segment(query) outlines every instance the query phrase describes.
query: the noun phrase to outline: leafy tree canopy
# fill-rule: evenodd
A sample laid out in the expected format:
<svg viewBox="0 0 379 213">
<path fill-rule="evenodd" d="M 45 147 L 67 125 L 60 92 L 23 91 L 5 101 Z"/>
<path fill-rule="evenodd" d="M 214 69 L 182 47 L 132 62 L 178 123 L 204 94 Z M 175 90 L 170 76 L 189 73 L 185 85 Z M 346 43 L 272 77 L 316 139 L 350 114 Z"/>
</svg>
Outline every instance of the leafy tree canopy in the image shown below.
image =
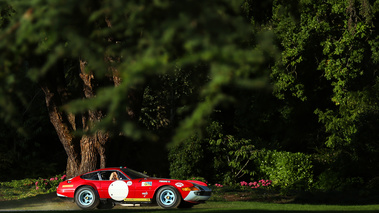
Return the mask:
<svg viewBox="0 0 379 213">
<path fill-rule="evenodd" d="M 241 15 L 241 1 L 208 1 L 204 2 L 192 1 L 85 1 L 54 1 L 36 0 L 9 2 L 15 12 L 10 22 L 0 34 L 1 62 L 1 89 L 4 111 L 7 116 L 18 113 L 11 111 L 10 99 L 16 94 L 18 99 L 25 102 L 23 83 L 19 76 L 27 76 L 31 81 L 38 82 L 44 79 L 64 62 L 65 75 L 72 85 L 76 83 L 70 72 L 69 60 L 80 60 L 88 73 L 95 78 L 100 86 L 96 91 L 96 95 L 89 99 L 78 97 L 65 105 L 63 109 L 72 113 L 82 113 L 88 110 L 102 109 L 106 111 L 106 116 L 96 124 L 96 129 L 111 130 L 135 138 L 141 138 L 144 133 L 135 123 L 129 119 L 128 110 L 133 104 L 129 91 L 138 88 L 145 87 L 164 75 L 175 75 L 177 70 L 194 73 L 201 78 L 187 83 L 200 88 L 196 104 L 188 117 L 179 128 L 177 140 L 180 141 L 190 135 L 192 130 L 202 126 L 215 107 L 225 101 L 230 101 L 234 98 L 225 91 L 225 87 L 238 87 L 252 89 L 264 87 L 268 78 L 262 72 L 262 66 L 276 51 L 269 42 L 253 39 L 252 28 Z M 102 79 L 115 78 L 119 79 L 117 86 L 102 83 Z"/>
<path fill-rule="evenodd" d="M 325 144 L 329 147 L 339 147 L 349 145 L 357 130 L 357 123 L 368 114 L 377 115 L 378 109 L 378 77 L 377 73 L 378 65 L 378 34 L 375 21 L 378 17 L 378 1 L 359 0 L 361 1 L 348 0 L 344 1 L 295 1 L 287 2 L 277 1 L 274 6 L 273 21 L 274 28 L 283 48 L 282 59 L 273 70 L 272 75 L 275 80 L 277 90 L 276 94 L 280 98 L 296 97 L 303 101 L 316 101 L 314 110 L 319 117 L 319 121 L 323 123 L 329 136 Z M 321 100 L 317 97 L 321 96 L 326 99 Z"/>
</svg>

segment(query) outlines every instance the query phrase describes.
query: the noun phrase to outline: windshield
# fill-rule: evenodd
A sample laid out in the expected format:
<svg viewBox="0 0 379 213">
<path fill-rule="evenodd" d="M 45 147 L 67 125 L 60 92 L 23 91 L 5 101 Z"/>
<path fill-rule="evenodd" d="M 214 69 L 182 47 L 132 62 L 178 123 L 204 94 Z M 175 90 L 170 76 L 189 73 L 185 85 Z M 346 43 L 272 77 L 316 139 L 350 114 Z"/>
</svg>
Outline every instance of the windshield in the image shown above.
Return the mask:
<svg viewBox="0 0 379 213">
<path fill-rule="evenodd" d="M 149 177 L 148 175 L 144 174 L 128 168 L 122 168 L 122 171 L 128 176 L 132 179 L 145 178 Z"/>
</svg>

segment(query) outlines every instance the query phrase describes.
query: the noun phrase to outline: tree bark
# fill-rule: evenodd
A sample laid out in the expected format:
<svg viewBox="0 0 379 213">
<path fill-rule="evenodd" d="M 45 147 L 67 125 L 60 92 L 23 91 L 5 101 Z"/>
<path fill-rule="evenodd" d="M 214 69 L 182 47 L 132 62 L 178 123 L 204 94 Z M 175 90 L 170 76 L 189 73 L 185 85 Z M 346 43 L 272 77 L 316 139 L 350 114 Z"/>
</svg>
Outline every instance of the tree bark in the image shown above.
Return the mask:
<svg viewBox="0 0 379 213">
<path fill-rule="evenodd" d="M 105 146 L 109 139 L 109 133 L 101 131 L 97 131 L 94 135 L 82 137 L 81 144 L 89 146 L 90 147 L 86 148 L 92 152 L 86 153 L 88 152 L 82 153 L 82 159 L 84 156 L 85 160 L 84 161 L 90 161 L 92 157 L 94 162 L 99 162 L 99 168 L 105 168 L 106 164 L 106 155 L 105 150 L 106 152 Z M 80 78 L 82 79 L 84 87 L 83 88 L 84 95 L 87 99 L 95 97 L 94 86 L 92 82 L 94 78 L 93 73 L 86 73 L 85 68 L 86 62 L 80 59 Z M 90 129 L 91 125 L 95 123 L 100 121 L 104 116 L 102 111 L 98 110 L 97 111 L 89 110 L 88 113 L 88 117 L 83 117 L 83 129 L 87 131 Z M 93 152 L 95 152 L 98 154 L 95 156 L 91 154 Z M 88 164 L 88 166 L 91 162 L 86 163 Z M 81 150 L 86 150 L 85 148 Z"/>
<path fill-rule="evenodd" d="M 105 132 L 99 131 L 94 134 L 90 135 L 77 136 L 73 134 L 73 131 L 80 129 L 87 131 L 90 129 L 93 124 L 99 121 L 103 118 L 103 113 L 100 111 L 89 111 L 86 113 L 79 115 L 68 114 L 68 113 L 61 111 L 61 107 L 70 100 L 70 98 L 66 90 L 67 86 L 64 75 L 64 68 L 63 63 L 58 63 L 55 70 L 49 72 L 45 79 L 41 81 L 41 87 L 45 94 L 46 105 L 48 110 L 50 119 L 67 154 L 68 160 L 67 158 L 66 174 L 68 178 L 99 168 L 104 168 L 106 165 L 106 151 L 105 146 L 109 139 L 109 134 Z M 80 72 L 78 75 L 83 83 L 83 98 L 91 98 L 95 96 L 93 82 L 92 84 L 93 74 L 85 72 L 85 62 L 81 60 L 80 63 Z"/>
<path fill-rule="evenodd" d="M 68 85 L 65 79 L 65 71 L 63 61 L 57 64 L 55 69 L 50 71 L 42 82 L 41 86 L 45 94 L 46 99 L 46 103 L 51 121 L 68 156 L 66 170 L 66 174 L 68 178 L 99 168 L 105 168 L 107 159 L 106 156 L 106 146 L 110 137 L 108 132 L 100 131 L 90 135 L 77 136 L 71 133 L 77 130 L 81 130 L 88 133 L 94 124 L 102 120 L 104 116 L 103 112 L 99 110 L 89 110 L 85 113 L 78 115 L 69 114 L 61 110 L 62 106 L 70 101 L 77 98 L 67 92 Z M 138 122 L 142 105 L 144 86 L 142 85 L 132 88 L 128 91 L 128 106 L 126 109 L 126 116 L 122 119 L 129 119 L 134 122 Z M 78 75 L 76 76 L 82 84 L 82 89 L 81 98 L 87 99 L 96 97 L 95 90 L 97 86 L 94 82 L 94 74 L 86 71 L 86 67 L 87 61 L 80 59 L 78 62 Z M 109 64 L 108 68 L 113 77 L 110 79 L 116 87 L 121 84 L 120 74 L 115 65 L 121 60 L 117 57 L 115 58 L 105 55 L 104 60 Z M 110 20 L 105 18 L 106 26 L 110 28 L 112 27 Z M 108 42 L 112 43 L 116 42 L 112 37 L 108 37 Z"/>
</svg>

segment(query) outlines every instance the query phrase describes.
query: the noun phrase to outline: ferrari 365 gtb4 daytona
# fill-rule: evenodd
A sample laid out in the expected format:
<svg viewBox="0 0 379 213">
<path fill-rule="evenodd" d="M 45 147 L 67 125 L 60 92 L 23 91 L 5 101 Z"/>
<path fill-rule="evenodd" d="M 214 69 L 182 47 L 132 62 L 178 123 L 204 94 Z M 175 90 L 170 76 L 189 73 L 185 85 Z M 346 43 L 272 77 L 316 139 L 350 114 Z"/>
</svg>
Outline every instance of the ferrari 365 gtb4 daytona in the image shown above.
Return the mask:
<svg viewBox="0 0 379 213">
<path fill-rule="evenodd" d="M 193 180 L 178 180 L 157 178 L 153 178 L 141 173 L 128 168 L 105 168 L 86 173 L 60 183 L 57 189 L 57 196 L 64 198 L 73 198 L 77 205 L 83 209 L 106 208 L 110 208 L 117 204 L 157 204 L 163 208 L 190 207 L 196 204 L 204 202 L 210 198 L 211 194 L 211 189 L 207 187 L 207 183 Z"/>
</svg>

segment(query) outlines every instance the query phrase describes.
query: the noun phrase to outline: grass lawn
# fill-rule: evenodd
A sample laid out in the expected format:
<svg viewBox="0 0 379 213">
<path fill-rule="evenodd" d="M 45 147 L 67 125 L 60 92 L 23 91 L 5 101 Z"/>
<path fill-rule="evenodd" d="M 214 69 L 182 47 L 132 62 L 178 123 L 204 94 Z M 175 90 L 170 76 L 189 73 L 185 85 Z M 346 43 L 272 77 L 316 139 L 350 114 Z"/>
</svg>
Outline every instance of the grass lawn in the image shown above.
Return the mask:
<svg viewBox="0 0 379 213">
<path fill-rule="evenodd" d="M 16 180 L 8 182 L 0 182 L 0 202 L 3 201 L 16 200 L 24 198 L 33 197 L 39 194 L 43 193 L 44 192 L 40 190 L 36 190 L 35 183 L 38 179 L 25 179 L 21 180 Z"/>
<path fill-rule="evenodd" d="M 355 205 L 350 206 L 346 205 L 324 205 L 302 204 L 278 204 L 274 203 L 254 202 L 241 202 L 214 202 L 208 203 L 208 205 L 203 207 L 216 210 L 210 212 L 245 212 L 245 210 L 249 210 L 255 212 L 263 212 L 267 211 L 274 212 L 345 212 L 349 211 L 358 212 L 366 212 L 364 211 L 373 212 L 379 212 L 379 205 L 359 205 L 355 206 Z M 201 206 L 198 207 L 202 208 Z"/>
<path fill-rule="evenodd" d="M 117 205 L 116 207 L 110 210 L 97 210 L 94 212 L 147 212 L 152 213 L 157 212 L 161 213 L 170 212 L 215 212 L 226 213 L 231 212 L 235 213 L 254 212 L 313 212 L 379 212 L 379 200 L 375 197 L 371 197 L 369 203 L 346 194 L 342 197 L 332 194 L 312 196 L 306 194 L 294 196 L 283 196 L 271 191 L 225 191 L 215 190 L 211 200 L 204 204 L 197 205 L 191 209 L 175 209 L 165 210 L 157 206 L 145 207 L 125 207 Z M 55 193 L 43 194 L 42 191 L 35 190 L 35 186 L 32 184 L 34 180 L 30 180 L 19 183 L 0 183 L 0 212 L 15 211 L 22 212 L 35 211 L 74 212 L 87 212 L 79 209 L 76 204 L 56 197 Z"/>
<path fill-rule="evenodd" d="M 282 204 L 247 201 L 235 201 L 231 202 L 227 201 L 212 201 L 205 204 L 198 205 L 191 209 L 174 209 L 166 210 L 156 206 L 148 207 L 127 207 L 117 206 L 113 209 L 109 210 L 97 210 L 94 212 L 140 212 L 159 213 L 188 212 L 195 212 L 226 213 L 231 212 L 235 213 L 252 212 L 379 212 L 379 205 L 322 205 L 300 204 Z M 82 210 L 81 210 L 73 203 L 65 201 L 58 201 L 53 198 L 50 202 L 42 197 L 45 195 L 39 195 L 38 198 L 30 198 L 13 201 L 0 202 L 0 211 L 12 211 L 17 210 L 20 212 L 26 212 L 32 210 L 34 211 L 39 210 L 43 211 L 52 210 L 55 212 L 67 212 L 68 210 L 71 212 L 87 212 Z M 5 203 L 6 208 L 2 208 Z"/>
</svg>

